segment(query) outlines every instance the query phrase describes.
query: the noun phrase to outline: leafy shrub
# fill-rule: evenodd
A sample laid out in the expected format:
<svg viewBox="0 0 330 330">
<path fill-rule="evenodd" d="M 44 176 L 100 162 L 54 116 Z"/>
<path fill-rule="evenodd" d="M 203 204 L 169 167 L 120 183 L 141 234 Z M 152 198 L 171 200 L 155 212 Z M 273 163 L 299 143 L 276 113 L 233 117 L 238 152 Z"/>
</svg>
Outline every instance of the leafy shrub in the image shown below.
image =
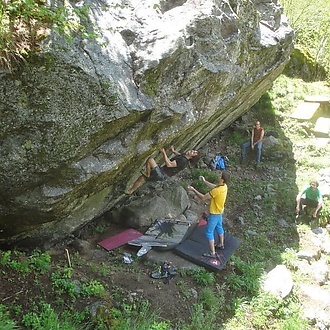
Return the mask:
<svg viewBox="0 0 330 330">
<path fill-rule="evenodd" d="M 4 305 L 0 304 L 0 329 L 3 330 L 10 330 L 19 329 L 19 328 L 14 321 L 11 320 L 10 317 L 9 313 Z"/>
<path fill-rule="evenodd" d="M 263 269 L 261 263 L 248 263 L 243 261 L 238 257 L 232 255 L 231 258 L 234 264 L 235 268 L 235 272 L 229 273 L 226 277 L 226 279 L 230 288 L 236 291 L 244 291 L 250 294 L 254 294 L 258 293 L 260 285 L 259 284 L 261 275 L 263 274 Z"/>
<path fill-rule="evenodd" d="M 229 136 L 228 136 L 227 140 L 228 146 L 239 146 L 244 143 L 247 139 L 248 136 L 246 131 L 246 134 L 242 134 L 241 132 L 235 131 Z M 233 159 L 233 156 L 235 156 L 235 155 L 231 155 L 230 157 L 230 161 L 234 160 Z"/>
<path fill-rule="evenodd" d="M 64 314 L 60 315 L 53 309 L 51 305 L 47 303 L 42 301 L 39 306 L 35 306 L 33 311 L 28 313 L 24 315 L 22 321 L 23 325 L 33 330 L 41 330 L 39 329 L 48 330 L 60 329 L 63 330 L 69 330 L 84 329 L 84 327 L 80 325 L 76 324 L 76 323 L 72 318 L 72 314 Z"/>
<path fill-rule="evenodd" d="M 218 177 L 218 171 L 214 171 L 201 169 L 193 169 L 192 174 L 193 181 L 192 186 L 193 186 L 200 192 L 204 194 L 210 191 L 210 188 L 205 185 L 199 178 L 200 176 L 204 176 L 206 180 L 212 183 L 217 183 Z"/>
<path fill-rule="evenodd" d="M 194 271 L 191 272 L 191 275 L 194 280 L 195 280 L 197 284 L 204 285 L 211 285 L 215 282 L 215 278 L 214 274 L 210 272 L 203 268 L 199 268 L 198 270 Z"/>
<path fill-rule="evenodd" d="M 316 2 L 312 2 L 308 0 L 282 0 L 281 3 L 284 9 L 284 13 L 290 19 L 290 25 L 295 29 L 295 41 L 303 50 L 306 49 L 315 60 L 312 70 L 311 69 L 312 78 L 316 80 L 320 80 L 324 79 L 324 73 L 323 66 L 327 70 L 329 80 L 330 66 L 330 40 L 328 36 L 329 33 L 330 23 L 329 17 L 330 5 L 329 1 L 325 0 L 321 0 Z M 320 68 L 318 67 L 318 63 L 323 67 Z M 313 21 L 313 25 L 309 23 Z"/>
<path fill-rule="evenodd" d="M 201 301 L 205 307 L 205 308 L 209 310 L 214 306 L 215 306 L 219 305 L 219 301 L 218 297 L 214 294 L 213 290 L 209 287 L 203 289 L 201 295 Z"/>
<path fill-rule="evenodd" d="M 271 124 L 275 124 L 274 119 L 275 121 L 275 114 L 274 110 L 275 110 L 271 97 L 269 93 L 264 93 L 258 101 L 253 107 L 253 109 L 255 113 L 255 118 L 257 118 L 261 121 L 265 123 Z"/>
<path fill-rule="evenodd" d="M 103 226 L 99 225 L 95 227 L 95 232 L 98 233 L 102 233 L 106 230 L 105 229 Z"/>
<path fill-rule="evenodd" d="M 319 220 L 319 225 L 323 227 L 330 223 L 330 200 L 325 198 L 323 200 L 323 207 L 320 213 Z"/>
<path fill-rule="evenodd" d="M 183 325 L 180 329 L 185 330 L 206 329 L 210 330 L 214 330 L 219 329 L 219 324 L 217 321 L 217 314 L 219 311 L 219 307 L 218 305 L 212 306 L 213 307 L 209 310 L 204 309 L 202 304 L 194 304 L 191 309 L 190 314 L 191 312 L 191 322 L 192 323 Z"/>
<path fill-rule="evenodd" d="M 42 253 L 41 251 L 37 250 L 36 249 L 33 253 L 33 254 L 32 258 L 29 259 L 32 266 L 36 271 L 40 271 L 42 274 L 49 270 L 50 268 L 51 257 L 50 256 L 48 253 Z"/>
<path fill-rule="evenodd" d="M 104 286 L 99 282 L 95 280 L 91 280 L 88 284 L 83 284 L 82 289 L 82 294 L 85 296 L 95 296 L 104 297 L 106 292 Z"/>
<path fill-rule="evenodd" d="M 6 68 L 11 71 L 14 65 L 25 58 L 32 51 L 37 51 L 39 46 L 39 42 L 47 36 L 47 28 L 54 27 L 58 32 L 63 34 L 70 38 L 73 31 L 78 32 L 85 33 L 85 28 L 80 23 L 80 19 L 87 19 L 87 6 L 72 10 L 72 14 L 66 6 L 50 7 L 45 0 L 8 0 L 6 1 L 0 1 L 0 66 Z"/>
<path fill-rule="evenodd" d="M 11 251 L 9 250 L 7 251 L 0 251 L 1 257 L 0 261 L 2 265 L 6 266 L 6 265 L 8 266 L 11 260 Z"/>
<path fill-rule="evenodd" d="M 296 264 L 298 260 L 298 258 L 295 250 L 291 249 L 292 248 L 287 248 L 281 255 L 281 257 L 283 262 L 288 268 L 292 270 L 296 269 Z"/>
</svg>

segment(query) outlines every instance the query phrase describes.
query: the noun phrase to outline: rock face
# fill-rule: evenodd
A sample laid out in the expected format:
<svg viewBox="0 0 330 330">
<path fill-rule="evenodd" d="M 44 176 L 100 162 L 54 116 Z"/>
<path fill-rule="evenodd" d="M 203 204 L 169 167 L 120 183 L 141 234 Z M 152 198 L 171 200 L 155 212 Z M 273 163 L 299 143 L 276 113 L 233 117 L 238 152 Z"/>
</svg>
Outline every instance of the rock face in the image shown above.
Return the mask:
<svg viewBox="0 0 330 330">
<path fill-rule="evenodd" d="M 98 39 L 84 39 L 76 35 L 70 44 L 64 37 L 51 32 L 41 46 L 40 52 L 30 57 L 25 65 L 12 74 L 0 71 L 0 109 L 1 131 L 0 138 L 1 172 L 0 243 L 47 245 L 61 238 L 110 209 L 121 199 L 123 191 L 135 180 L 145 159 L 151 155 L 157 156 L 158 147 L 174 145 L 179 150 L 200 147 L 215 134 L 225 128 L 249 109 L 271 85 L 287 64 L 293 45 L 293 31 L 288 25 L 277 0 L 249 1 L 236 0 L 230 1 L 211 0 L 161 1 L 157 4 L 153 1 L 128 0 L 121 4 L 108 0 L 102 2 L 89 0 L 84 3 L 91 6 L 88 19 L 81 21 L 89 33 L 97 33 Z M 83 2 L 65 1 L 70 9 L 81 6 Z"/>
<path fill-rule="evenodd" d="M 279 298 L 285 298 L 290 294 L 293 287 L 293 282 L 292 277 L 290 272 L 285 265 L 278 265 L 268 273 L 263 284 L 263 290 L 272 294 Z"/>
<path fill-rule="evenodd" d="M 192 221 L 187 219 L 186 212 L 191 205 L 189 198 L 185 189 L 171 178 L 169 178 L 162 182 L 148 182 L 141 187 L 139 189 L 137 193 L 131 196 L 127 197 L 123 204 L 119 203 L 108 212 L 105 214 L 105 218 L 111 220 L 111 223 L 116 223 L 135 228 L 145 230 L 153 224 L 156 219 L 170 219 L 184 221 Z"/>
</svg>

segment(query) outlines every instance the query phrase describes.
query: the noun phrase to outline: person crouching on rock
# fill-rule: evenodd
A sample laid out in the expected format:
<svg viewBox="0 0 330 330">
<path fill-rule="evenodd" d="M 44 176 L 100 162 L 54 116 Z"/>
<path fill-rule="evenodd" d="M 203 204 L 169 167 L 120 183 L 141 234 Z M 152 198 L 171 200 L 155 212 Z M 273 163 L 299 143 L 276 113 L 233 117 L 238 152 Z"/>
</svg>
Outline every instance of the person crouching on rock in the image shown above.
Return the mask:
<svg viewBox="0 0 330 330">
<path fill-rule="evenodd" d="M 298 194 L 296 198 L 296 213 L 297 217 L 301 215 L 302 215 L 302 211 L 303 205 L 305 205 L 313 209 L 313 213 L 312 218 L 316 218 L 320 212 L 323 206 L 322 195 L 318 187 L 319 185 L 318 181 L 314 180 L 312 181 L 311 181 L 309 186 L 304 189 L 300 192 Z M 302 198 L 303 195 L 305 195 L 305 198 Z"/>
</svg>

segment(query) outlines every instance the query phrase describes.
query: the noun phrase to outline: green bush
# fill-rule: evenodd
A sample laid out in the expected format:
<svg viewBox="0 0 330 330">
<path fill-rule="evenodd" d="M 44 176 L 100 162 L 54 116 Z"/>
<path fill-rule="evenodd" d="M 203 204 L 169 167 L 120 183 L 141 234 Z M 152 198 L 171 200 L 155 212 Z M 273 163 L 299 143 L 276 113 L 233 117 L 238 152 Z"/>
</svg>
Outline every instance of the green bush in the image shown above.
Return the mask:
<svg viewBox="0 0 330 330">
<path fill-rule="evenodd" d="M 88 7 L 86 6 L 77 9 L 73 9 L 73 15 L 66 6 L 62 6 L 52 7 L 47 4 L 46 0 L 8 0 L 6 1 L 0 1 L 0 66 L 11 71 L 16 64 L 27 57 L 31 51 L 39 51 L 39 42 L 47 36 L 47 28 L 52 27 L 60 33 L 67 36 L 70 39 L 73 32 L 77 33 L 81 32 L 83 37 L 91 37 L 86 33 L 85 28 L 79 21 L 87 18 Z"/>
<path fill-rule="evenodd" d="M 305 53 L 310 53 L 312 58 L 307 65 L 310 65 L 310 71 L 314 80 L 324 80 L 324 72 L 323 67 L 327 71 L 328 81 L 330 78 L 330 40 L 329 38 L 330 22 L 329 14 L 330 10 L 330 2 L 327 0 L 314 1 L 306 0 L 282 0 L 281 3 L 284 9 L 284 13 L 290 19 L 290 25 L 295 29 L 295 41 L 297 45 L 299 45 L 303 52 L 306 49 Z M 308 60 L 308 56 L 303 57 Z"/>
<path fill-rule="evenodd" d="M 198 270 L 194 271 L 191 272 L 191 275 L 197 284 L 205 286 L 207 285 L 211 285 L 215 282 L 215 278 L 214 274 L 210 272 L 203 268 L 199 268 Z"/>
<path fill-rule="evenodd" d="M 325 198 L 323 198 L 323 207 L 320 213 L 319 220 L 319 225 L 323 227 L 330 223 L 330 200 Z"/>
<path fill-rule="evenodd" d="M 255 117 L 263 123 L 266 123 L 274 125 L 275 123 L 275 115 L 274 110 L 275 110 L 271 97 L 269 93 L 266 93 L 262 95 L 262 96 L 258 101 L 253 107 L 253 111 L 255 112 Z M 266 130 L 265 124 L 263 124 L 263 125 Z"/>
<path fill-rule="evenodd" d="M 0 304 L 0 329 L 3 330 L 10 330 L 19 329 L 19 328 L 14 321 L 11 320 L 10 317 L 9 313 L 4 305 Z"/>
<path fill-rule="evenodd" d="M 260 263 L 248 263 L 233 255 L 230 257 L 234 264 L 235 270 L 234 272 L 231 272 L 226 275 L 226 279 L 229 287 L 233 290 L 238 292 L 243 291 L 250 295 L 257 294 L 259 291 L 260 283 L 260 279 L 263 273 L 262 264 Z"/>
<path fill-rule="evenodd" d="M 42 301 L 38 306 L 34 306 L 34 311 L 25 314 L 22 321 L 23 325 L 32 330 L 52 330 L 56 329 L 67 330 L 87 329 L 87 328 L 80 324 L 78 325 L 74 318 L 75 314 L 69 314 L 67 313 L 59 314 L 53 309 L 51 305 L 47 303 Z"/>
<path fill-rule="evenodd" d="M 193 181 L 191 185 L 197 189 L 200 192 L 204 194 L 210 191 L 210 188 L 206 186 L 206 184 L 202 182 L 199 178 L 200 176 L 204 176 L 206 180 L 212 183 L 216 184 L 218 180 L 218 171 L 214 171 L 201 169 L 193 169 L 192 172 L 192 177 Z"/>
</svg>

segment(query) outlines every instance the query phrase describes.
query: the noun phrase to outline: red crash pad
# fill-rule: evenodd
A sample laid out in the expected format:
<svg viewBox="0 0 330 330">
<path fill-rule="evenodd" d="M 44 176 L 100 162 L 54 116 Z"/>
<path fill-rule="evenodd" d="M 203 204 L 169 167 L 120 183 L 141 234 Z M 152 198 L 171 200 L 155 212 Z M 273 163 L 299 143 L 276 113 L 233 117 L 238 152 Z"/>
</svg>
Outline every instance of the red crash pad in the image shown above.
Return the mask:
<svg viewBox="0 0 330 330">
<path fill-rule="evenodd" d="M 136 239 L 143 235 L 142 234 L 142 233 L 132 228 L 130 228 L 120 233 L 110 237 L 102 241 L 98 242 L 98 244 L 107 250 L 111 250 L 121 246 L 134 239 Z"/>
</svg>

